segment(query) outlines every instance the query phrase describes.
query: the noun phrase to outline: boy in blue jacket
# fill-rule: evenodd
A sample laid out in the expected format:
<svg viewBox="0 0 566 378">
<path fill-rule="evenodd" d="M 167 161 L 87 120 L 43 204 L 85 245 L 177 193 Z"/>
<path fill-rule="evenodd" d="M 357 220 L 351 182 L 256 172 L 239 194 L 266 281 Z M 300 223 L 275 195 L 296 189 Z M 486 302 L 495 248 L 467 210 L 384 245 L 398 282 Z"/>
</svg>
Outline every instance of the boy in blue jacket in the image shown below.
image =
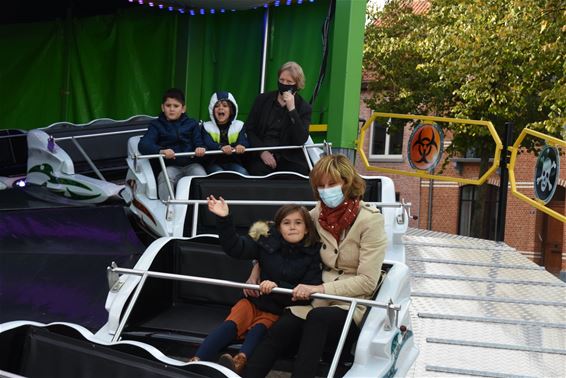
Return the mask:
<svg viewBox="0 0 566 378">
<path fill-rule="evenodd" d="M 203 156 L 206 150 L 202 138 L 199 123 L 186 115 L 185 97 L 182 91 L 174 87 L 165 92 L 162 98 L 161 113 L 156 120 L 152 121 L 148 129 L 139 142 L 138 148 L 141 154 L 163 154 L 166 160 L 167 171 L 173 190 L 180 178 L 184 176 L 199 176 L 206 175 L 204 168 L 194 157 L 176 157 L 176 153 L 189 152 L 194 152 L 197 157 Z M 169 197 L 166 181 L 162 171 L 158 177 L 158 193 L 160 199 L 165 200 Z"/>
<path fill-rule="evenodd" d="M 222 150 L 223 154 L 207 156 L 206 171 L 210 173 L 225 170 L 235 171 L 248 176 L 247 170 L 243 166 L 240 157 L 245 151 L 249 144 L 243 128 L 243 122 L 236 119 L 238 114 L 238 106 L 235 99 L 231 93 L 219 91 L 214 93 L 211 97 L 209 107 L 210 121 L 203 123 L 203 139 L 207 150 Z"/>
</svg>

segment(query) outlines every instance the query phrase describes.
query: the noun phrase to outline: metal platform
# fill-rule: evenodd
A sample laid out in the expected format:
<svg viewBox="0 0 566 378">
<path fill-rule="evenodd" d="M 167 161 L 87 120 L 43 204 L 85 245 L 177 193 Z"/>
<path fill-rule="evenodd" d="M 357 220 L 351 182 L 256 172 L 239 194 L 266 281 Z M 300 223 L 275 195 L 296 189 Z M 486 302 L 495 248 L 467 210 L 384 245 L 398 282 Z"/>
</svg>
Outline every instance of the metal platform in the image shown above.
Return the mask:
<svg viewBox="0 0 566 378">
<path fill-rule="evenodd" d="M 566 377 L 566 284 L 504 243 L 415 229 L 410 229 L 404 238 L 408 263 L 412 276 L 412 319 L 417 345 L 420 349 L 420 354 L 409 375 L 415 377 L 475 376 L 488 377 Z"/>
</svg>

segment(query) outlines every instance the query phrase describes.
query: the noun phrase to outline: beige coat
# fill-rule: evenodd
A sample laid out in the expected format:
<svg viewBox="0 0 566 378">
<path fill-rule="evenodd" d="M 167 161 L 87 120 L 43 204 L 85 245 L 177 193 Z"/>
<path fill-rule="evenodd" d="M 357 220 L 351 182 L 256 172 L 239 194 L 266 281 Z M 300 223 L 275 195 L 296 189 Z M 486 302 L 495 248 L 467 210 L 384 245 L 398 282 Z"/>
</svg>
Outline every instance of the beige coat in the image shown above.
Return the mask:
<svg viewBox="0 0 566 378">
<path fill-rule="evenodd" d="M 368 299 L 373 295 L 379 280 L 387 243 L 383 216 L 377 208 L 361 201 L 359 214 L 339 245 L 334 237 L 320 226 L 318 220 L 320 212 L 320 203 L 310 213 L 322 241 L 321 256 L 323 264 L 323 283 L 325 294 L 344 296 Z M 313 307 L 333 306 L 342 303 L 338 307 L 347 309 L 349 305 L 342 302 L 314 299 L 311 306 L 294 306 L 289 308 L 293 314 L 305 320 L 307 315 Z M 358 306 L 354 314 L 354 321 L 359 324 L 365 311 L 365 306 Z"/>
</svg>

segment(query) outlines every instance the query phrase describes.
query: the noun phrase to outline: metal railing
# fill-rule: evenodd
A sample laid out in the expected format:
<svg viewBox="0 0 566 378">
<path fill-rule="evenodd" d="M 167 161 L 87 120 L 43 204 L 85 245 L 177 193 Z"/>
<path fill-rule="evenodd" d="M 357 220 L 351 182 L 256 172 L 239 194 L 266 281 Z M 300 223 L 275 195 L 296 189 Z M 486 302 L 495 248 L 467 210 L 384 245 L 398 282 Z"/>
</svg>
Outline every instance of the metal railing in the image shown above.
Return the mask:
<svg viewBox="0 0 566 378">
<path fill-rule="evenodd" d="M 100 180 L 107 181 L 83 148 L 79 143 L 78 139 L 83 139 L 106 136 L 145 132 L 148 128 L 140 128 L 142 129 L 125 130 L 121 131 L 98 133 L 88 134 L 82 135 L 54 138 L 52 139 L 56 142 L 68 140 L 71 140 L 79 152 Z"/>
<path fill-rule="evenodd" d="M 284 150 L 297 149 L 302 149 L 305 156 L 305 158 L 310 170 L 312 170 L 313 166 L 307 151 L 308 148 L 323 148 L 327 154 L 331 154 L 331 143 L 323 142 L 325 143 L 309 144 L 297 146 L 282 146 L 260 147 L 253 147 L 245 149 L 245 153 L 251 152 Z M 175 197 L 169 176 L 168 175 L 163 154 L 151 154 L 147 155 L 139 155 L 131 156 L 134 163 L 134 169 L 137 169 L 137 159 L 158 159 L 166 182 L 169 194 L 169 199 L 174 199 Z M 181 153 L 175 153 L 175 157 L 191 157 L 196 156 L 196 152 L 185 152 Z M 224 154 L 224 152 L 220 150 L 212 150 L 210 151 L 206 151 L 204 155 L 213 155 Z"/>
<path fill-rule="evenodd" d="M 114 275 L 113 281 L 118 281 L 118 274 L 124 274 L 140 276 L 141 278 L 119 324 L 118 328 L 112 338 L 112 342 L 118 341 L 123 331 L 127 321 L 148 277 L 188 282 L 192 282 L 218 286 L 246 289 L 259 290 L 259 285 L 239 283 L 227 280 L 208 278 L 160 272 L 121 268 L 119 268 L 114 261 L 107 269 L 109 275 Z M 337 368 L 338 364 L 354 314 L 357 305 L 362 305 L 368 307 L 375 307 L 385 309 L 387 314 L 387 323 L 384 328 L 388 329 L 398 326 L 398 314 L 401 309 L 401 305 L 394 305 L 391 300 L 389 303 L 382 303 L 372 300 L 354 298 L 320 293 L 311 294 L 311 298 L 323 299 L 350 303 L 349 309 L 333 359 L 328 373 L 328 377 L 333 377 Z M 293 289 L 275 288 L 271 292 L 292 295 Z"/>
<path fill-rule="evenodd" d="M 229 205 L 244 205 L 279 206 L 289 204 L 308 206 L 316 206 L 317 201 L 301 201 L 279 200 L 224 200 Z M 171 200 L 161 201 L 169 205 L 194 205 L 193 210 L 191 237 L 197 236 L 198 216 L 199 205 L 207 205 L 208 201 L 206 200 L 189 200 Z M 398 202 L 372 202 L 370 201 L 365 203 L 367 203 L 377 207 L 386 208 L 399 208 L 410 209 L 412 203 Z"/>
</svg>

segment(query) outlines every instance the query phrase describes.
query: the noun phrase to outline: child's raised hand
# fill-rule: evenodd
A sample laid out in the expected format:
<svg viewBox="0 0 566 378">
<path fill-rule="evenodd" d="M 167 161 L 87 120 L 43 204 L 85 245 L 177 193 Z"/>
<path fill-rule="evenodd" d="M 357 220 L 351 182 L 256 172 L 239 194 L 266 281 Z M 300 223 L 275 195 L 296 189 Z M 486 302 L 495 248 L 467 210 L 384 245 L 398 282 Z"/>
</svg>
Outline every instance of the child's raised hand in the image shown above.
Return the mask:
<svg viewBox="0 0 566 378">
<path fill-rule="evenodd" d="M 242 145 L 237 145 L 235 148 L 235 152 L 238 154 L 243 154 L 245 151 L 245 147 Z"/>
<path fill-rule="evenodd" d="M 195 156 L 200 157 L 204 156 L 205 155 L 206 149 L 202 147 L 199 147 L 195 149 Z"/>
<path fill-rule="evenodd" d="M 260 290 L 261 294 L 270 294 L 273 289 L 277 287 L 277 284 L 274 282 L 267 280 L 265 280 L 260 283 Z"/>
<path fill-rule="evenodd" d="M 163 149 L 165 150 L 160 150 L 159 153 L 165 156 L 166 159 L 175 159 L 175 152 L 171 149 Z"/>
<path fill-rule="evenodd" d="M 222 150 L 224 154 L 229 155 L 233 154 L 232 153 L 232 147 L 229 145 L 225 145 L 221 147 L 221 151 Z"/>
<path fill-rule="evenodd" d="M 221 196 L 217 199 L 212 195 L 211 195 L 207 197 L 208 207 L 209 211 L 221 217 L 226 217 L 229 213 L 229 208 L 225 201 Z"/>
</svg>

